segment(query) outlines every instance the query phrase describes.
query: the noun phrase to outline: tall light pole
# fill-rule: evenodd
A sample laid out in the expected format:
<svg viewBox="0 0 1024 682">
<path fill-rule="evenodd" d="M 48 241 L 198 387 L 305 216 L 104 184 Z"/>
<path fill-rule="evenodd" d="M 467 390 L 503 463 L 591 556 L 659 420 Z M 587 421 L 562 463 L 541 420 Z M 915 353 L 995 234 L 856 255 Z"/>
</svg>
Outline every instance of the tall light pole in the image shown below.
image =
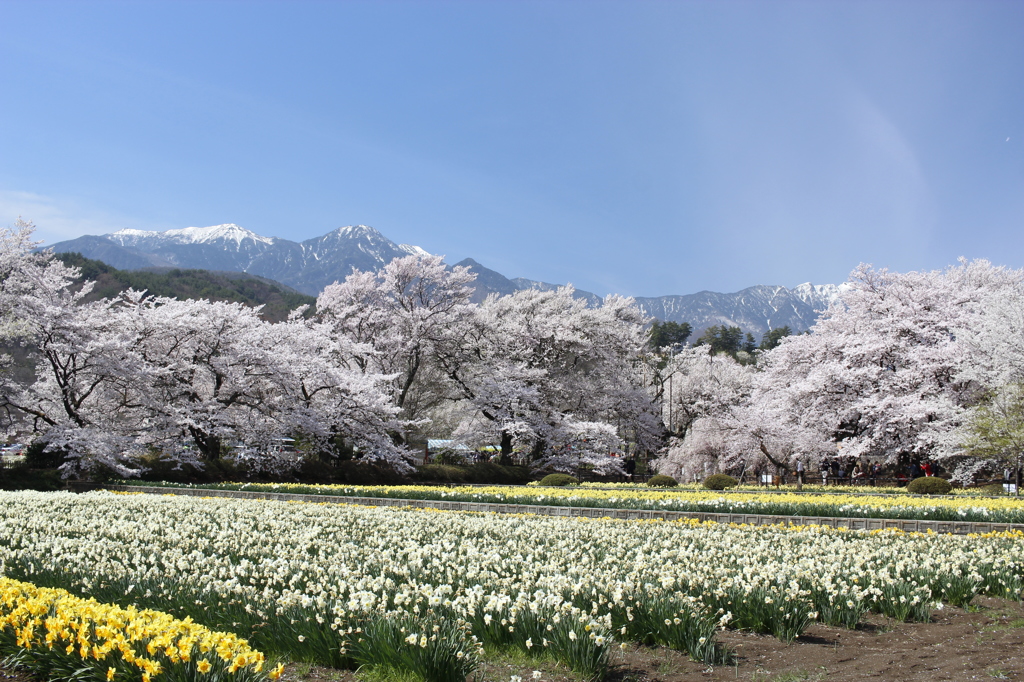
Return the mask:
<svg viewBox="0 0 1024 682">
<path fill-rule="evenodd" d="M 673 390 L 672 383 L 673 375 L 671 372 L 669 375 L 669 428 L 670 434 L 674 434 L 673 423 Z"/>
<path fill-rule="evenodd" d="M 674 358 L 681 348 L 681 344 L 677 343 L 673 343 L 669 348 L 669 359 L 668 363 L 669 373 L 668 377 L 669 391 L 669 411 L 668 426 L 670 433 L 674 435 L 674 412 L 673 389 L 673 378 L 675 370 L 674 362 Z"/>
</svg>

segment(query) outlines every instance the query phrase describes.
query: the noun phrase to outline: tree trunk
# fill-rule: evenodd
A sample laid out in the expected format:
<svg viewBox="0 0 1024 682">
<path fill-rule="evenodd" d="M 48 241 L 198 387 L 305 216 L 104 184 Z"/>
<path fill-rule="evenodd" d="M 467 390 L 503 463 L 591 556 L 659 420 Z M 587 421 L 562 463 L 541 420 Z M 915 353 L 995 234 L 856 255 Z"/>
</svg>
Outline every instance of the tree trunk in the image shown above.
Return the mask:
<svg viewBox="0 0 1024 682">
<path fill-rule="evenodd" d="M 220 458 L 221 442 L 220 438 L 214 435 L 208 434 L 194 427 L 189 427 L 194 441 L 202 455 L 201 459 L 208 461 L 215 461 Z"/>
<path fill-rule="evenodd" d="M 775 459 L 769 452 L 763 442 L 759 442 L 759 448 L 769 461 L 772 464 L 783 474 L 788 473 L 788 467 L 783 463 Z"/>
<path fill-rule="evenodd" d="M 508 466 L 512 464 L 511 453 L 512 455 L 512 434 L 506 430 L 501 432 L 499 463 L 504 466 Z"/>
</svg>

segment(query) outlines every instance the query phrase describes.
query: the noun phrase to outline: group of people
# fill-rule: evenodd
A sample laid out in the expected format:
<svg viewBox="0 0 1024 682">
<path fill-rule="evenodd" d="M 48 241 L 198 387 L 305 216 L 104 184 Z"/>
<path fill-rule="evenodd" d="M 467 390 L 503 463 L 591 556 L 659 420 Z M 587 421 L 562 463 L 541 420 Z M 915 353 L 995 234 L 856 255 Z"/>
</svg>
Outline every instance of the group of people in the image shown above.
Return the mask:
<svg viewBox="0 0 1024 682">
<path fill-rule="evenodd" d="M 908 467 L 908 475 L 911 480 L 925 476 L 930 477 L 941 473 L 941 467 L 935 462 L 928 458 L 921 462 L 913 461 Z"/>
<path fill-rule="evenodd" d="M 823 485 L 827 484 L 830 479 L 834 480 L 837 484 L 846 480 L 869 480 L 873 481 L 883 475 L 883 468 L 880 462 L 870 462 L 866 463 L 856 460 L 851 467 L 848 462 L 838 459 L 824 459 L 819 467 Z"/>
<path fill-rule="evenodd" d="M 863 480 L 874 481 L 881 478 L 893 478 L 902 483 L 922 477 L 928 477 L 940 475 L 943 471 L 940 465 L 932 459 L 913 460 L 904 467 L 894 465 L 888 472 L 881 462 L 863 462 L 858 460 L 852 463 L 837 459 L 826 458 L 821 461 L 820 472 L 823 486 L 831 480 L 838 484 L 842 483 L 848 480 L 853 481 Z"/>
</svg>

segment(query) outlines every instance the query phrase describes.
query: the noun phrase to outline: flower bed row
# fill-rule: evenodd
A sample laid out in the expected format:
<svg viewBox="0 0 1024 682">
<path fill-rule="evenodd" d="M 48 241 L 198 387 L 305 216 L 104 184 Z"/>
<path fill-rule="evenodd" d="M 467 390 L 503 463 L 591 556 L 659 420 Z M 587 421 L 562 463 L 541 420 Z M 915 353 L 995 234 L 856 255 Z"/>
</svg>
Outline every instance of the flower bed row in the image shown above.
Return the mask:
<svg viewBox="0 0 1024 682">
<path fill-rule="evenodd" d="M 222 681 L 245 682 L 279 678 L 281 667 L 263 675 L 264 656 L 234 634 L 212 631 L 189 620 L 179 620 L 163 612 L 120 607 L 77 597 L 62 589 L 40 588 L 32 584 L 0 577 L 0 651 L 12 665 L 26 669 L 43 679 L 151 682 L 151 678 L 185 682 Z"/>
<path fill-rule="evenodd" d="M 657 490 L 566 487 L 562 488 L 539 488 L 504 486 L 455 486 L 447 488 L 432 486 L 368 486 L 239 483 L 197 486 L 156 484 L 165 487 L 232 490 L 395 499 L 438 500 L 506 504 L 661 510 L 668 511 L 848 518 L 889 518 L 893 519 L 1024 524 L 1024 500 L 1017 498 L 964 498 L 905 495 L 866 496 L 841 493 L 801 494 L 778 493 L 737 493 L 700 490 Z"/>
<path fill-rule="evenodd" d="M 814 619 L 853 627 L 868 609 L 899 619 L 925 619 L 940 603 L 965 604 L 977 593 L 1016 597 L 1024 583 L 1024 533 L 1004 533 L 966 537 L 794 527 L 743 527 L 693 522 L 629 521 L 442 512 L 246 500 L 98 493 L 80 494 L 0 493 L 0 558 L 6 575 L 59 586 L 109 602 L 160 610 L 243 636 L 264 652 L 336 667 L 391 666 L 431 682 L 461 682 L 488 648 L 561 661 L 588 678 L 602 676 L 615 640 L 672 646 L 701 661 L 720 661 L 729 655 L 716 645 L 716 631 L 725 626 L 769 633 L 787 641 L 799 635 Z"/>
</svg>

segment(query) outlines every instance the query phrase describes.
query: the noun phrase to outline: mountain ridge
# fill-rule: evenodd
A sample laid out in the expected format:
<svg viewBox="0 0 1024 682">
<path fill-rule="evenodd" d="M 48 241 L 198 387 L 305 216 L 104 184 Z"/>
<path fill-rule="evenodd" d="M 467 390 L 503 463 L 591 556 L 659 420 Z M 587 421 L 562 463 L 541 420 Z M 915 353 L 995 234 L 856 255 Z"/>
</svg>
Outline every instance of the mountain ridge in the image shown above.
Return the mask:
<svg viewBox="0 0 1024 682">
<path fill-rule="evenodd" d="M 377 270 L 398 256 L 429 254 L 419 246 L 395 243 L 369 225 L 342 226 L 323 235 L 298 242 L 276 237 L 265 237 L 232 223 L 205 227 L 189 227 L 161 232 L 126 229 L 99 236 L 89 235 L 51 245 L 55 253 L 76 252 L 121 270 L 139 270 L 151 268 L 177 268 L 243 272 L 277 282 L 313 297 L 328 284 L 343 279 L 354 270 Z M 819 313 L 838 298 L 842 286 L 805 283 L 791 289 L 780 285 L 758 285 L 731 293 L 703 291 L 692 294 L 633 298 L 644 313 L 663 321 L 688 322 L 697 334 L 713 325 L 738 326 L 746 332 L 762 334 L 771 329 L 788 325 L 795 333 L 810 328 Z M 553 290 L 561 285 L 520 278 L 511 279 L 469 258 L 457 262 L 478 274 L 473 300 L 479 302 L 491 294 L 508 295 L 523 289 Z M 576 290 L 574 295 L 592 305 L 599 305 L 603 298 L 586 290 Z"/>
</svg>

